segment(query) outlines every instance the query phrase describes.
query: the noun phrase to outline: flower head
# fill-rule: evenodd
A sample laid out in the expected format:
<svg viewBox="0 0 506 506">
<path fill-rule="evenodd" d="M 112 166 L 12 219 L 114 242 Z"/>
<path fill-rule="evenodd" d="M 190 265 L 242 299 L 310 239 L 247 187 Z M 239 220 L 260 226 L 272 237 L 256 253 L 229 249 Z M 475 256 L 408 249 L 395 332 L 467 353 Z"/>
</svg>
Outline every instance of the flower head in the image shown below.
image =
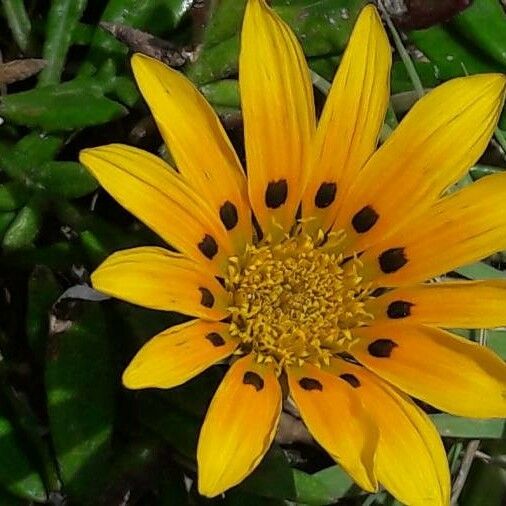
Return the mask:
<svg viewBox="0 0 506 506">
<path fill-rule="evenodd" d="M 389 97 L 390 45 L 375 9 L 369 5 L 360 14 L 317 126 L 312 87 L 302 50 L 290 29 L 262 0 L 248 0 L 242 32 L 239 79 L 245 132 L 247 177 L 214 111 L 184 76 L 147 56 L 133 55 L 134 75 L 177 165 L 177 171 L 156 156 L 128 146 L 110 145 L 83 151 L 80 158 L 107 191 L 179 252 L 147 246 L 114 253 L 95 271 L 91 279 L 98 290 L 127 301 L 160 310 L 178 311 L 196 318 L 153 337 L 137 354 L 122 377 L 127 388 L 170 388 L 181 384 L 215 363 L 232 357 L 230 368 L 212 400 L 201 431 L 198 448 L 199 490 L 212 497 L 240 482 L 258 465 L 274 437 L 284 397 L 279 380 L 286 377 L 290 395 L 312 435 L 364 490 L 375 491 L 381 483 L 405 504 L 449 505 L 449 473 L 444 448 L 431 422 L 410 396 L 459 416 L 506 417 L 506 366 L 492 351 L 456 336 L 440 328 L 485 328 L 506 324 L 505 282 L 423 282 L 506 247 L 506 175 L 489 176 L 459 191 L 447 192 L 473 165 L 488 144 L 504 101 L 506 78 L 500 74 L 480 75 L 448 81 L 418 101 L 386 142 L 376 148 Z"/>
</svg>

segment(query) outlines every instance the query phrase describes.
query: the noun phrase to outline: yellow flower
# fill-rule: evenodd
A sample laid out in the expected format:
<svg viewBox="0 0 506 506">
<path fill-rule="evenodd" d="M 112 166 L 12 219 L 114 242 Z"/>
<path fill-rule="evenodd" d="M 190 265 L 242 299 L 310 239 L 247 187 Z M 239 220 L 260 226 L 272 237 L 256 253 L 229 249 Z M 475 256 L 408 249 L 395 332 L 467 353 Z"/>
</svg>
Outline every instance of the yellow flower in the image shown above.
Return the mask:
<svg viewBox="0 0 506 506">
<path fill-rule="evenodd" d="M 147 246 L 114 253 L 92 274 L 93 286 L 102 292 L 149 308 L 181 312 L 196 319 L 158 334 L 142 348 L 125 371 L 123 381 L 128 389 L 177 387 L 213 364 L 233 356 L 232 364 L 211 403 L 201 431 L 198 447 L 199 491 L 213 497 L 238 483 L 258 465 L 273 439 L 285 396 L 278 380 L 282 380 L 312 435 L 364 490 L 375 491 L 381 483 L 404 504 L 449 505 L 449 469 L 441 441 L 429 419 L 409 397 L 415 397 L 451 414 L 475 417 L 506 417 L 506 368 L 502 360 L 485 348 L 454 335 L 440 328 L 488 328 L 506 324 L 505 281 L 421 282 L 506 248 L 506 175 L 490 176 L 452 194 L 446 192 L 475 163 L 488 144 L 504 101 L 506 81 L 502 74 L 478 75 L 449 81 L 420 99 L 385 143 L 376 149 L 388 102 L 391 49 L 376 10 L 369 5 L 360 14 L 317 127 L 311 82 L 302 50 L 292 32 L 262 0 L 248 0 L 242 31 L 239 78 L 245 133 L 247 177 L 214 111 L 183 75 L 146 56 L 136 55 L 131 59 L 135 77 L 177 165 L 178 172 L 156 156 L 128 146 L 110 145 L 82 151 L 81 160 L 110 194 L 181 253 Z"/>
</svg>

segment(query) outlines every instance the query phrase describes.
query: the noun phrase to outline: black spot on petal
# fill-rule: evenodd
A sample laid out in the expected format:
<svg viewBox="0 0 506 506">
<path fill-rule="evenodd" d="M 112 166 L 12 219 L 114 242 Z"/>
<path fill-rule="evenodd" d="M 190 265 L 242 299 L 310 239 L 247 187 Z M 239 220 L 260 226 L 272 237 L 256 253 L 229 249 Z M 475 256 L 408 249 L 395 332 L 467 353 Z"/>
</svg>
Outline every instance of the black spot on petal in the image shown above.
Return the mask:
<svg viewBox="0 0 506 506">
<path fill-rule="evenodd" d="M 379 264 L 382 271 L 386 274 L 392 273 L 398 270 L 406 264 L 408 260 L 405 254 L 405 250 L 402 246 L 397 248 L 392 248 L 385 251 L 379 256 Z"/>
<path fill-rule="evenodd" d="M 226 201 L 221 207 L 219 212 L 221 221 L 227 230 L 232 230 L 237 225 L 238 221 L 238 214 L 237 209 L 235 205 L 229 201 Z"/>
<path fill-rule="evenodd" d="M 364 233 L 370 230 L 376 223 L 379 217 L 377 213 L 372 207 L 368 205 L 363 208 L 354 215 L 352 219 L 352 225 L 357 233 Z"/>
<path fill-rule="evenodd" d="M 316 194 L 314 201 L 316 208 L 325 208 L 329 206 L 334 202 L 337 190 L 337 186 L 336 183 L 324 182 L 320 186 Z"/>
<path fill-rule="evenodd" d="M 361 384 L 359 379 L 354 375 L 350 373 L 347 373 L 340 375 L 340 378 L 348 383 L 354 388 L 358 388 Z"/>
<path fill-rule="evenodd" d="M 390 339 L 379 339 L 369 344 L 368 349 L 369 354 L 377 358 L 389 358 L 394 348 L 398 346 L 395 342 Z"/>
<path fill-rule="evenodd" d="M 201 305 L 208 308 L 212 308 L 214 304 L 215 300 L 213 295 L 210 290 L 204 287 L 199 287 L 199 290 L 201 294 L 201 302 L 200 300 Z"/>
<path fill-rule="evenodd" d="M 387 309 L 387 316 L 392 319 L 399 319 L 404 318 L 410 316 L 411 312 L 411 308 L 414 304 L 410 302 L 402 300 L 397 300 L 390 303 Z"/>
<path fill-rule="evenodd" d="M 218 246 L 214 238 L 210 234 L 206 234 L 203 239 L 198 245 L 199 250 L 210 260 L 217 254 L 218 250 Z"/>
<path fill-rule="evenodd" d="M 211 332 L 205 336 L 206 339 L 211 342 L 211 344 L 215 347 L 220 347 L 224 345 L 225 345 L 225 341 L 221 335 L 219 333 L 215 332 Z"/>
<path fill-rule="evenodd" d="M 282 179 L 278 181 L 273 181 L 268 184 L 267 189 L 265 195 L 265 202 L 267 207 L 273 209 L 278 208 L 286 202 L 288 194 L 288 185 L 286 179 Z"/>
<path fill-rule="evenodd" d="M 310 391 L 315 390 L 322 391 L 323 387 L 321 383 L 317 380 L 313 378 L 305 377 L 304 377 L 299 380 L 299 385 L 305 390 Z"/>
<path fill-rule="evenodd" d="M 259 374 L 256 373 L 251 371 L 248 371 L 244 374 L 243 379 L 243 384 L 250 385 L 251 385 L 258 391 L 262 390 L 264 387 L 264 381 Z"/>
</svg>

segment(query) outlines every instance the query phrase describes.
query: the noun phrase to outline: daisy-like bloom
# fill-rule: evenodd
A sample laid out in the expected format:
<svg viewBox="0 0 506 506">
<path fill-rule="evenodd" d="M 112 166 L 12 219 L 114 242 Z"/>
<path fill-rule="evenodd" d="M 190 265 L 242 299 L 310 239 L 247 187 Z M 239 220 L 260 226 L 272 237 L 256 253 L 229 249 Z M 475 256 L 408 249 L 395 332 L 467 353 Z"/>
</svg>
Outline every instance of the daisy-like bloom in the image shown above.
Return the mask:
<svg viewBox="0 0 506 506">
<path fill-rule="evenodd" d="M 180 252 L 149 246 L 114 253 L 93 274 L 92 283 L 100 292 L 153 309 L 181 312 L 195 319 L 156 335 L 137 353 L 123 375 L 124 385 L 130 389 L 175 387 L 216 363 L 231 357 L 231 365 L 211 403 L 200 434 L 197 454 L 199 491 L 213 497 L 240 482 L 258 465 L 273 439 L 283 403 L 293 401 L 311 434 L 365 491 L 376 491 L 381 484 L 402 502 L 411 505 L 449 505 L 449 471 L 443 444 L 426 414 L 411 400 L 411 396 L 452 414 L 481 418 L 506 416 L 506 367 L 502 360 L 487 349 L 440 328 L 488 328 L 506 324 L 506 282 L 496 281 L 450 281 L 432 284 L 424 281 L 506 248 L 506 175 L 490 176 L 455 192 L 446 191 L 475 163 L 489 142 L 504 101 L 506 81 L 502 74 L 478 75 L 449 81 L 420 99 L 385 143 L 376 148 L 389 98 L 390 45 L 376 10 L 370 5 L 361 12 L 316 128 L 312 85 L 303 52 L 290 28 L 261 0 L 248 0 L 242 31 L 239 80 L 245 131 L 247 177 L 213 109 L 183 75 L 146 56 L 135 55 L 132 60 L 134 75 L 177 165 L 177 171 L 160 158 L 132 147 L 114 144 L 82 151 L 81 160 L 115 199 Z"/>
</svg>

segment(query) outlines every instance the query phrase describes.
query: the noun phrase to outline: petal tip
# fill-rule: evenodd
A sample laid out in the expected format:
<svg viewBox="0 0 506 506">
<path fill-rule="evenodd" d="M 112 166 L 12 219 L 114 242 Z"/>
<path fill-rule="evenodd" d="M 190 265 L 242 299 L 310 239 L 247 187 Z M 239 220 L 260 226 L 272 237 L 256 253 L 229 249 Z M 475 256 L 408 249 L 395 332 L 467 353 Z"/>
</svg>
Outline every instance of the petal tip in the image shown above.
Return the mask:
<svg viewBox="0 0 506 506">
<path fill-rule="evenodd" d="M 218 487 L 210 483 L 204 483 L 199 474 L 198 485 L 198 491 L 200 495 L 209 498 L 213 498 L 225 492 L 228 489 L 223 487 Z"/>
<path fill-rule="evenodd" d="M 143 376 L 138 374 L 140 368 L 134 357 L 130 363 L 123 372 L 121 380 L 124 387 L 130 390 L 136 390 L 149 387 Z M 145 381 L 141 381 L 142 378 Z"/>
<path fill-rule="evenodd" d="M 132 67 L 134 67 L 145 62 L 149 61 L 150 59 L 149 57 L 141 53 L 134 53 L 131 58 L 130 60 Z"/>
</svg>

